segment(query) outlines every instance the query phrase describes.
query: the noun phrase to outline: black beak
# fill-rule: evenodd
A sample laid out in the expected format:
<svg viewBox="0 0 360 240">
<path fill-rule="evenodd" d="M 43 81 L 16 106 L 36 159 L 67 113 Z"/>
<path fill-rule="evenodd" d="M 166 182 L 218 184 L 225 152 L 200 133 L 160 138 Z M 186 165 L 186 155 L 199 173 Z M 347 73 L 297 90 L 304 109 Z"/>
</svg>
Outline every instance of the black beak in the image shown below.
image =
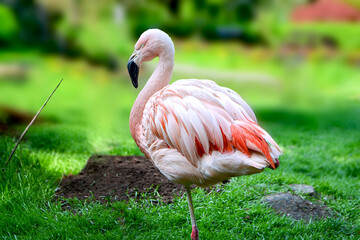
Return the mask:
<svg viewBox="0 0 360 240">
<path fill-rule="evenodd" d="M 138 86 L 138 82 L 139 68 L 136 63 L 132 60 L 134 58 L 130 58 L 130 60 L 128 62 L 127 66 L 130 78 L 131 78 L 132 83 L 135 88 L 139 87 Z"/>
</svg>

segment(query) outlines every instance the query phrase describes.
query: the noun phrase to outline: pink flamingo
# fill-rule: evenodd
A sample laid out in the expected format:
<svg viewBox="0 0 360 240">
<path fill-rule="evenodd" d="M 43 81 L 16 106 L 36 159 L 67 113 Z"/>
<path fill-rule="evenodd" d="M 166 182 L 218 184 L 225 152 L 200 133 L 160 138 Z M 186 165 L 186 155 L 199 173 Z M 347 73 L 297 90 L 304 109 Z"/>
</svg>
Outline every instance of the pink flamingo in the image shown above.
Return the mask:
<svg viewBox="0 0 360 240">
<path fill-rule="evenodd" d="M 194 214 L 190 188 L 191 183 L 203 187 L 207 187 L 236 176 L 253 174 L 261 172 L 267 167 L 274 169 L 279 166 L 278 158 L 282 153 L 279 147 L 266 131 L 259 126 L 252 110 L 238 94 L 227 88 L 221 87 L 212 81 L 195 79 L 179 80 L 169 85 L 173 70 L 174 62 L 174 46 L 170 37 L 159 29 L 151 29 L 144 32 L 140 37 L 135 46 L 135 50 L 128 62 L 128 70 L 134 87 L 138 88 L 138 79 L 139 69 L 142 63 L 159 57 L 159 62 L 156 68 L 137 98 L 130 113 L 130 126 L 131 134 L 139 148 L 162 173 L 171 181 L 184 185 L 187 193 L 192 227 L 191 240 L 198 240 L 199 235 Z"/>
</svg>

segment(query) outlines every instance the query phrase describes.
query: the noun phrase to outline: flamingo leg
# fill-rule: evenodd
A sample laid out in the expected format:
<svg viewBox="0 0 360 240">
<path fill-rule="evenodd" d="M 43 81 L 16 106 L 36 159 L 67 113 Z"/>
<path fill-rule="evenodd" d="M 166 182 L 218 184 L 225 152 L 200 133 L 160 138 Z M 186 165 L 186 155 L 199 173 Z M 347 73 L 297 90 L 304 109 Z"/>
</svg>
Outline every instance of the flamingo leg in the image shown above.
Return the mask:
<svg viewBox="0 0 360 240">
<path fill-rule="evenodd" d="M 192 228 L 191 239 L 194 240 L 199 240 L 199 235 L 195 217 L 194 212 L 192 201 L 191 192 L 190 186 L 185 186 L 186 191 L 188 199 L 188 202 L 190 213 Z"/>
</svg>

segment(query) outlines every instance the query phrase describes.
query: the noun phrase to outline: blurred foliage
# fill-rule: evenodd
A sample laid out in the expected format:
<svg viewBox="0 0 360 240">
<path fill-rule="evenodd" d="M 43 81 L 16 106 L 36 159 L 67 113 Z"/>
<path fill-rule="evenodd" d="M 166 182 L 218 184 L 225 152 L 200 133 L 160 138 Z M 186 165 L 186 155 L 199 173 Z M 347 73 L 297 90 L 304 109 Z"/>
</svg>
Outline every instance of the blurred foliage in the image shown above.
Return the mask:
<svg viewBox="0 0 360 240">
<path fill-rule="evenodd" d="M 263 0 L 257 9 L 257 15 L 256 20 L 253 24 L 255 29 L 266 39 L 266 42 L 272 46 L 277 46 L 280 42 L 278 41 L 283 41 L 284 33 L 285 35 L 284 28 L 288 30 L 290 15 L 292 11 L 295 7 L 308 2 L 308 0 L 290 0 L 286 1 L 278 0 Z"/>
<path fill-rule="evenodd" d="M 355 7 L 356 7 L 360 9 L 360 2 L 357 0 L 343 0 L 346 2 L 350 4 Z"/>
<path fill-rule="evenodd" d="M 7 44 L 5 45 L 11 44 L 18 41 L 16 41 L 16 40 L 19 29 L 16 19 L 12 11 L 7 6 L 0 3 L 0 20 L 1 24 L 0 31 L 0 44 Z"/>
<path fill-rule="evenodd" d="M 144 30 L 151 28 L 160 28 L 173 35 L 183 37 L 187 37 L 197 33 L 207 39 L 237 39 L 249 43 L 263 42 L 262 32 L 253 25 L 257 19 L 259 10 L 271 8 L 276 10 L 276 14 L 289 10 L 294 4 L 305 0 L 292 0 L 282 4 L 277 0 L 266 1 L 262 0 L 245 1 L 239 0 L 198 0 L 194 1 L 186 0 L 182 1 L 176 0 L 163 1 L 157 0 L 146 1 L 142 0 L 126 1 L 104 0 L 95 2 L 85 1 L 65 0 L 60 3 L 55 0 L 19 0 L 14 4 L 10 4 L 20 24 L 25 36 L 32 35 L 31 39 L 43 42 L 43 38 L 54 38 L 49 44 L 55 43 L 60 50 L 74 47 L 79 52 L 83 51 L 92 56 L 97 55 L 100 51 L 105 53 L 119 51 L 124 52 L 122 47 L 129 39 L 125 38 L 131 33 L 137 38 Z M 97 42 L 88 43 L 88 41 L 96 38 Z M 114 31 L 120 34 L 115 35 Z M 24 39 L 29 41 L 29 37 Z"/>
<path fill-rule="evenodd" d="M 247 1 L 208 1 L 200 0 L 192 1 L 188 0 L 180 1 L 159 1 L 155 0 L 149 1 L 139 1 L 133 1 L 128 7 L 131 16 L 142 16 L 132 18 L 132 27 L 137 37 L 146 29 L 157 27 L 164 30 L 173 35 L 183 37 L 187 37 L 197 33 L 207 39 L 236 39 L 252 43 L 258 42 L 261 36 L 254 32 L 252 26 L 252 22 L 256 16 L 256 9 L 261 0 Z"/>
<path fill-rule="evenodd" d="M 36 0 L 15 0 L 13 1 L 2 1 L 4 5 L 11 9 L 13 15 L 19 27 L 18 32 L 13 38 L 24 45 L 28 47 L 33 46 L 47 50 L 56 48 L 57 44 L 56 33 L 54 26 L 60 15 L 53 14 L 41 5 L 36 2 Z"/>
<path fill-rule="evenodd" d="M 118 1 L 114 0 L 86 1 L 64 0 L 60 2 L 56 0 L 19 0 L 11 7 L 13 14 L 5 7 L 0 12 L 0 17 L 14 19 L 5 21 L 7 26 L 0 28 L 0 39 L 11 39 L 6 41 L 15 42 L 17 28 L 22 36 L 32 33 L 32 37 L 21 37 L 22 41 L 28 45 L 29 39 L 39 47 L 58 52 L 70 57 L 83 57 L 93 64 L 105 65 L 111 70 L 122 68 L 133 48 L 133 44 L 138 36 L 148 28 L 159 28 L 176 37 L 187 38 L 191 36 L 199 36 L 208 40 L 233 40 L 240 41 L 249 45 L 258 45 L 267 46 L 274 50 L 290 45 L 299 48 L 311 46 L 313 50 L 330 46 L 337 49 L 350 58 L 357 58 L 360 47 L 359 32 L 358 24 L 342 23 L 327 24 L 323 23 L 294 24 L 289 21 L 291 13 L 296 6 L 309 2 L 309 0 L 255 0 L 251 1 L 237 0 L 170 0 L 166 1 L 154 0 L 128 0 Z M 352 3 L 357 1 L 347 0 Z"/>
<path fill-rule="evenodd" d="M 103 0 L 94 4 L 87 1 L 67 1 L 67 5 L 61 5 L 62 17 L 57 26 L 58 33 L 63 37 L 65 46 L 65 51 L 68 51 L 70 55 L 82 55 L 89 59 L 94 63 L 98 63 L 106 65 L 111 69 L 118 69 L 118 60 L 125 61 L 132 50 L 131 40 L 128 33 L 129 31 L 125 18 L 125 10 L 123 6 L 111 0 Z"/>
<path fill-rule="evenodd" d="M 294 23 L 290 21 L 290 15 L 294 8 L 311 1 L 307 0 L 292 0 L 288 1 L 274 0 L 269 1 L 263 1 L 257 10 L 257 17 L 255 23 L 254 21 L 255 28 L 271 47 L 276 48 L 280 48 L 286 45 L 298 48 L 309 48 L 306 50 L 312 50 L 316 56 L 316 51 L 321 51 L 326 48 L 340 52 L 344 56 L 351 58 L 359 55 L 360 49 L 360 38 L 357 37 L 360 35 L 360 26 L 358 23 L 346 22 L 324 22 Z M 353 4 L 359 1 L 344 0 Z M 354 5 L 360 6 L 359 3 Z"/>
</svg>

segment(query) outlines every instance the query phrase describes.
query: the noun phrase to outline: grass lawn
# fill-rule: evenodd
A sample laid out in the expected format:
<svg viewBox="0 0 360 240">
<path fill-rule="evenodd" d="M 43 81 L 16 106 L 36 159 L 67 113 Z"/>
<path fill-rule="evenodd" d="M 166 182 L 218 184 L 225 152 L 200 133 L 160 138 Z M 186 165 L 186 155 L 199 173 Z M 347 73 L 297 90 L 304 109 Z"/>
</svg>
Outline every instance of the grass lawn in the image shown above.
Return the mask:
<svg viewBox="0 0 360 240">
<path fill-rule="evenodd" d="M 260 72 L 275 78 L 277 82 L 267 83 L 215 79 L 219 84 L 233 88 L 252 106 L 261 125 L 268 131 L 284 150 L 285 155 L 280 158 L 280 167 L 275 171 L 267 170 L 261 174 L 235 178 L 218 193 L 216 187 L 209 193 L 199 189 L 194 190 L 193 200 L 201 239 L 360 239 L 360 71 L 338 59 L 323 61 L 306 62 L 290 66 L 276 59 L 259 60 L 257 54 L 243 53 L 241 48 L 230 45 L 211 44 L 200 49 L 193 45 L 182 44 L 177 50 L 175 61 L 182 64 L 222 71 L 245 71 Z M 9 165 L 0 175 L 0 236 L 4 239 L 189 239 L 191 231 L 190 219 L 186 197 L 175 199 L 174 203 L 167 205 L 155 204 L 148 197 L 139 202 L 118 202 L 103 204 L 72 199 L 65 199 L 65 203 L 71 206 L 72 210 L 62 211 L 62 202 L 53 199 L 54 194 L 62 175 L 79 172 L 92 154 L 140 155 L 128 129 L 128 115 L 139 90 L 133 89 L 124 67 L 119 74 L 111 74 L 101 67 L 93 67 L 80 60 L 65 60 L 56 56 L 43 55 L 34 50 L 18 52 L 0 52 L 0 62 L 23 62 L 29 65 L 28 81 L 22 83 L 0 80 L 0 105 L 10 106 L 28 112 L 35 113 L 60 79 L 64 81 L 42 113 L 39 123 L 32 126 Z M 288 184 L 311 184 L 321 196 L 319 200 L 306 196 L 302 197 L 314 201 L 319 201 L 332 209 L 337 216 L 325 220 L 306 223 L 277 215 L 262 203 L 262 197 L 269 194 L 289 191 Z M 0 135 L 0 170 L 9 155 L 16 139 L 7 135 Z M 144 84 L 151 71 L 149 65 L 140 75 L 140 87 Z M 185 74 L 175 71 L 173 79 L 182 78 Z M 16 125 L 15 130 L 21 133 L 25 125 Z"/>
</svg>

